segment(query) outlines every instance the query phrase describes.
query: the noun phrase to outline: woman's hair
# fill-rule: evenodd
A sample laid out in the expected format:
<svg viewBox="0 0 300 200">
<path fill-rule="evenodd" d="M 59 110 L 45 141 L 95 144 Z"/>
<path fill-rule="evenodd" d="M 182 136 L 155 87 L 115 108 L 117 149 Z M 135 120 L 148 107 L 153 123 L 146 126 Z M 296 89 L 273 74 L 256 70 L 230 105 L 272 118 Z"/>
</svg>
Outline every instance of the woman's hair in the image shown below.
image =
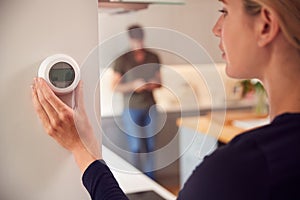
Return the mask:
<svg viewBox="0 0 300 200">
<path fill-rule="evenodd" d="M 279 18 L 279 24 L 281 28 L 281 29 L 285 36 L 292 45 L 299 50 L 300 50 L 300 0 L 243 0 L 244 6 L 246 10 L 246 12 L 250 14 L 251 15 L 256 15 L 260 13 L 262 6 L 263 5 L 264 5 L 272 9 L 278 14 Z"/>
</svg>

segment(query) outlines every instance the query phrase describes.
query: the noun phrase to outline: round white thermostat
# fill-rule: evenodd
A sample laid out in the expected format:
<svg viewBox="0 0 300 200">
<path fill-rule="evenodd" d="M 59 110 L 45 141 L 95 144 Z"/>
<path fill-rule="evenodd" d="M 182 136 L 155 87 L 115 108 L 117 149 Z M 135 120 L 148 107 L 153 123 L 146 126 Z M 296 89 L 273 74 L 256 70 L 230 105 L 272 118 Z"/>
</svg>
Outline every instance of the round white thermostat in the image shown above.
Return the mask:
<svg viewBox="0 0 300 200">
<path fill-rule="evenodd" d="M 60 94 L 64 94 L 72 92 L 77 86 L 79 82 L 80 78 L 80 69 L 76 61 L 71 57 L 67 55 L 61 54 L 56 54 L 46 58 L 41 64 L 38 71 L 38 77 L 44 78 L 50 87 L 55 93 Z"/>
</svg>

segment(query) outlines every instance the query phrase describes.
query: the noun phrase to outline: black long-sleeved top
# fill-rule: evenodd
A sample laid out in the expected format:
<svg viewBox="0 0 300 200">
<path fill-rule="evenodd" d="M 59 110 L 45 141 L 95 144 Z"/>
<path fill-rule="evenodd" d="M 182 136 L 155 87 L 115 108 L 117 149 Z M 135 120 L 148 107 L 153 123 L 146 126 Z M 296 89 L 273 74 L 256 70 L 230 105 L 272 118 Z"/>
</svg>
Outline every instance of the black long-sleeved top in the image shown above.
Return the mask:
<svg viewBox="0 0 300 200">
<path fill-rule="evenodd" d="M 196 168 L 179 193 L 178 199 L 183 200 L 219 200 L 223 199 L 227 200 L 265 200 L 300 199 L 300 114 L 287 114 L 289 113 L 278 116 L 274 119 L 271 124 L 246 132 L 236 137 L 228 144 L 218 149 L 212 154 L 206 157 L 202 163 Z M 83 176 L 83 182 L 86 188 L 90 193 L 92 200 L 120 200 L 127 199 L 107 166 L 101 162 L 95 161 L 88 167 Z"/>
</svg>

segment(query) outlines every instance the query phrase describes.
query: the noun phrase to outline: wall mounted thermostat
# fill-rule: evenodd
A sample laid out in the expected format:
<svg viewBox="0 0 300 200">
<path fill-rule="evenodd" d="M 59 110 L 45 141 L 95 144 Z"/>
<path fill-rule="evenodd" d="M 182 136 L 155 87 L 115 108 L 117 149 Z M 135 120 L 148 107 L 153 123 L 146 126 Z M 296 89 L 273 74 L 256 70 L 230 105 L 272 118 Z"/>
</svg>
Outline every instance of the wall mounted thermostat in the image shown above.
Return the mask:
<svg viewBox="0 0 300 200">
<path fill-rule="evenodd" d="M 72 92 L 77 86 L 79 82 L 80 78 L 80 69 L 76 61 L 71 57 L 67 55 L 63 54 L 56 54 L 46 58 L 41 64 L 38 71 L 38 77 L 44 78 L 52 90 L 57 94 L 66 94 Z"/>
</svg>

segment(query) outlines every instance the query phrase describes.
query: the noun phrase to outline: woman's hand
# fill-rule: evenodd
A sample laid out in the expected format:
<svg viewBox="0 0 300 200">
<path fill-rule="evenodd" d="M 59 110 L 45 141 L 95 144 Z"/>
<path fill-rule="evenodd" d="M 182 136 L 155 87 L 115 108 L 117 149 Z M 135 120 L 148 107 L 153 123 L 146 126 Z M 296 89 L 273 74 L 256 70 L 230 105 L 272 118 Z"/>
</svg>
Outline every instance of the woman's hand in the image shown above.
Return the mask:
<svg viewBox="0 0 300 200">
<path fill-rule="evenodd" d="M 57 97 L 44 80 L 40 78 L 35 78 L 32 90 L 32 98 L 35 109 L 47 133 L 59 143 L 63 147 L 73 153 L 77 163 L 81 170 L 84 171 L 93 161 L 101 158 L 100 146 L 94 134 L 92 126 L 91 126 L 85 111 L 83 99 L 83 90 L 82 83 L 81 81 L 75 91 L 75 108 L 74 110 L 65 104 Z"/>
</svg>

